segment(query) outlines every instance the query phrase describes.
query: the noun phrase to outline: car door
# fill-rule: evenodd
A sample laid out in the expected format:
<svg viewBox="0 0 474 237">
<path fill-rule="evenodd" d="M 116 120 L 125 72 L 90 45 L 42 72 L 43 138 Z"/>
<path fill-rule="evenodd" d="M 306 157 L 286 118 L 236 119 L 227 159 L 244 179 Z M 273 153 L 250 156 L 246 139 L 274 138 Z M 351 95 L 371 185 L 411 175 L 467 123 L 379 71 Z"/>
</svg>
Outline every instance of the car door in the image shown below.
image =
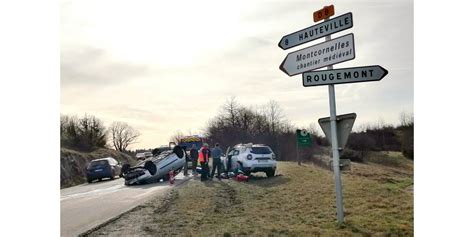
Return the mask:
<svg viewBox="0 0 474 237">
<path fill-rule="evenodd" d="M 238 163 L 239 159 L 240 151 L 239 149 L 234 149 L 236 150 L 233 150 L 231 157 L 231 170 L 236 169 L 234 168 L 238 167 Z"/>
</svg>

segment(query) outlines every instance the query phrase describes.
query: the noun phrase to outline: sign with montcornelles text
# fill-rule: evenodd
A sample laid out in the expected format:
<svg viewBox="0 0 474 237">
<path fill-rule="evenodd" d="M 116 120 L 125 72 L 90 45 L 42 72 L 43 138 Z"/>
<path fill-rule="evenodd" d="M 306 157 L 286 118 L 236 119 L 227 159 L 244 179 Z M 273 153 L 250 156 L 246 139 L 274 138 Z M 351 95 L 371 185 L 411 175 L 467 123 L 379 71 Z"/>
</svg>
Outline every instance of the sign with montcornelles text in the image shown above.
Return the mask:
<svg viewBox="0 0 474 237">
<path fill-rule="evenodd" d="M 335 64 L 354 59 L 355 57 L 354 35 L 352 33 L 340 37 L 293 52 L 288 54 L 280 66 L 280 70 L 281 70 L 290 76 L 296 75 L 305 72 Z"/>
</svg>

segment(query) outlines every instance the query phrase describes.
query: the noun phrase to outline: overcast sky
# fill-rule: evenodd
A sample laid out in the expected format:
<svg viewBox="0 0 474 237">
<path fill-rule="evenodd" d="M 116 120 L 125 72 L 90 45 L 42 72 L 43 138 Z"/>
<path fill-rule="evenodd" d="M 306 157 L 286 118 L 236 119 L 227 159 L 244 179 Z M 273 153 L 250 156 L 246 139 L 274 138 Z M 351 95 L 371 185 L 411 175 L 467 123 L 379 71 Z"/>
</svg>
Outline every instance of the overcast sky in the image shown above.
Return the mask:
<svg viewBox="0 0 474 237">
<path fill-rule="evenodd" d="M 371 65 L 381 65 L 390 72 L 382 81 L 336 85 L 337 114 L 356 112 L 358 116 L 354 126 L 383 119 L 387 123 L 398 124 L 400 112 L 413 113 L 413 1 L 407 1 L 236 1 L 106 1 L 82 0 L 77 1 L 61 1 L 60 36 L 61 48 L 61 113 L 81 116 L 86 113 L 99 117 L 107 125 L 114 121 L 126 122 L 141 132 L 140 141 L 131 148 L 152 148 L 168 143 L 170 136 L 179 130 L 185 133 L 201 133 L 208 120 L 217 114 L 221 105 L 232 96 L 236 96 L 238 103 L 249 106 L 262 105 L 273 99 L 279 103 L 288 119 L 296 126 L 307 126 L 321 117 L 329 116 L 328 86 L 304 88 L 300 75 L 290 77 L 278 69 L 280 64 L 288 53 L 322 42 L 323 38 L 286 50 L 277 47 L 281 37 L 312 25 L 312 13 L 326 5 L 334 4 L 336 16 L 349 12 L 353 13 L 354 28 L 333 34 L 333 38 L 354 32 L 356 55 L 354 60 L 336 64 L 333 68 L 340 68 Z"/>
</svg>

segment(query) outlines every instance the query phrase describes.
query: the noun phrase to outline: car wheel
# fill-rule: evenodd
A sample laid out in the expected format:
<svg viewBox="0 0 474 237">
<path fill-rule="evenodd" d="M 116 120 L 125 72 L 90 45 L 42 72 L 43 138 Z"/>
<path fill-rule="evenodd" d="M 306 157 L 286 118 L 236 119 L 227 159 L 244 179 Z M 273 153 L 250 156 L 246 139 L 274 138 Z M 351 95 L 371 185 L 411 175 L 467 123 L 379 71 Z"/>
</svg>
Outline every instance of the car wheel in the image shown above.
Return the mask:
<svg viewBox="0 0 474 237">
<path fill-rule="evenodd" d="M 115 171 L 112 171 L 112 174 L 110 178 L 112 180 L 114 180 L 116 175 L 115 176 Z"/>
<path fill-rule="evenodd" d="M 175 146 L 173 149 L 173 153 L 175 153 L 179 158 L 183 158 L 184 157 L 184 153 L 183 149 L 179 146 Z"/>
<path fill-rule="evenodd" d="M 129 165 L 131 164 L 124 164 L 121 169 L 121 175 L 123 178 L 123 174 L 128 172 L 129 171 L 131 166 Z"/>
<path fill-rule="evenodd" d="M 88 183 L 92 183 L 92 180 L 91 179 L 87 179 L 87 180 Z"/>
<path fill-rule="evenodd" d="M 273 177 L 275 174 L 275 170 L 271 169 L 272 170 L 268 170 L 264 173 L 266 173 L 267 177 Z"/>
<path fill-rule="evenodd" d="M 151 161 L 146 161 L 144 167 L 146 169 L 150 172 L 151 175 L 153 175 L 157 172 L 157 168 L 153 162 Z"/>
<path fill-rule="evenodd" d="M 98 181 L 102 181 L 102 178 L 99 178 Z"/>
</svg>

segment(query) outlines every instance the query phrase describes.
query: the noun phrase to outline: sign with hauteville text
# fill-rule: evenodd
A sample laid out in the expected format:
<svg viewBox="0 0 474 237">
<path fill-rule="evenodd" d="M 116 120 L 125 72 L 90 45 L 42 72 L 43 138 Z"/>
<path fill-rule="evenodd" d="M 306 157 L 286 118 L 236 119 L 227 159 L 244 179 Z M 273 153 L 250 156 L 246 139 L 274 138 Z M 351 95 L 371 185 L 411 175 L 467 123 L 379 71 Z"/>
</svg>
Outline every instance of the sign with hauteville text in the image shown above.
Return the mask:
<svg viewBox="0 0 474 237">
<path fill-rule="evenodd" d="M 311 26 L 288 35 L 282 37 L 279 43 L 279 47 L 285 50 L 311 41 L 321 38 L 325 36 L 333 34 L 353 27 L 352 13 L 350 12 L 345 14 L 315 25 Z"/>
</svg>

